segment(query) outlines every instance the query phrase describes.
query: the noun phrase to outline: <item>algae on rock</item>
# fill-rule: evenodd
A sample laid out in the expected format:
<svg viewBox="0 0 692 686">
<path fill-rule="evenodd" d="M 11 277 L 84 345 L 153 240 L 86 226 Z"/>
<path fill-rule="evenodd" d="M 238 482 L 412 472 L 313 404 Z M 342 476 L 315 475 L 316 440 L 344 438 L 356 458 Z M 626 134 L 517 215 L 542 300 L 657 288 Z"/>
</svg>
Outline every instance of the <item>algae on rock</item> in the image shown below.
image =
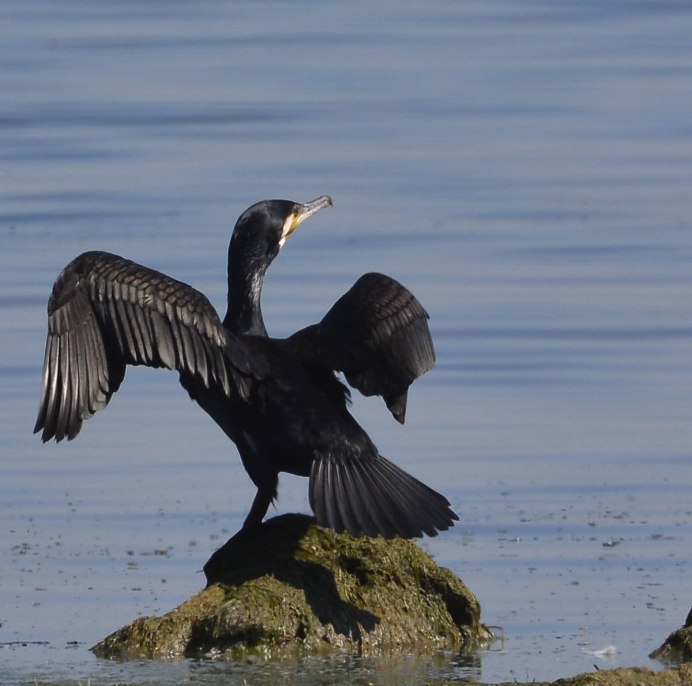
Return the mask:
<svg viewBox="0 0 692 686">
<path fill-rule="evenodd" d="M 309 516 L 285 515 L 268 521 L 250 535 L 237 534 L 215 553 L 204 567 L 208 587 L 165 616 L 140 618 L 101 641 L 92 650 L 101 657 L 174 657 L 224 653 L 229 656 L 297 654 L 339 650 L 368 654 L 403 649 L 451 648 L 469 651 L 489 642 L 493 634 L 480 622 L 480 604 L 463 583 L 448 570 L 441 568 L 413 542 L 404 539 L 356 538 L 318 527 Z"/>
<path fill-rule="evenodd" d="M 620 668 L 609 670 L 599 670 L 594 672 L 582 674 L 574 677 L 559 679 L 544 686 L 688 686 L 692 681 L 692 665 L 682 665 L 678 667 L 659 672 L 656 672 L 646 668 Z M 512 686 L 520 686 L 516 681 Z M 542 686 L 540 683 L 533 686 Z"/>
<path fill-rule="evenodd" d="M 666 664 L 677 664 L 685 662 L 692 662 L 692 611 L 691 609 L 684 626 L 676 630 L 669 635 L 661 646 L 651 653 L 650 657 Z"/>
</svg>

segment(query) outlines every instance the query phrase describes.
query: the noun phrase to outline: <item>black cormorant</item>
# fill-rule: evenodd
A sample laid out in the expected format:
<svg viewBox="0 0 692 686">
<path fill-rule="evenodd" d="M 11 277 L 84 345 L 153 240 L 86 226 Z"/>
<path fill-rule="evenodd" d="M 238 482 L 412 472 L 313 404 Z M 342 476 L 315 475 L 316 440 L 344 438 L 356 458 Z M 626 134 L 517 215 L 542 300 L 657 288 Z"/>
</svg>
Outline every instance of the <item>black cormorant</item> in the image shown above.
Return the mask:
<svg viewBox="0 0 692 686">
<path fill-rule="evenodd" d="M 205 296 L 190 286 L 151 269 L 107 252 L 85 252 L 67 265 L 56 280 L 48 304 L 48 328 L 40 405 L 35 432 L 42 431 L 42 441 L 72 439 L 79 433 L 83 421 L 105 407 L 123 380 L 127 364 L 176 369 L 184 388 L 234 442 L 257 492 L 242 530 L 260 525 L 277 491 L 279 471 L 309 477 L 309 501 L 319 524 L 352 534 L 415 537 L 448 529 L 457 518 L 446 499 L 384 458 L 346 408 L 350 393 L 333 372 L 342 371 L 350 385 L 367 395 L 381 395 L 395 418 L 404 423 L 408 385 L 434 365 L 434 352 L 425 310 L 405 287 L 383 274 L 366 273 L 338 300 L 321 321 L 283 339 L 268 338 L 259 301 L 266 270 L 299 224 L 332 202 L 326 195 L 304 204 L 283 200 L 265 200 L 250 207 L 239 217 L 231 237 L 228 254 L 228 309 L 222 322 Z"/>
</svg>

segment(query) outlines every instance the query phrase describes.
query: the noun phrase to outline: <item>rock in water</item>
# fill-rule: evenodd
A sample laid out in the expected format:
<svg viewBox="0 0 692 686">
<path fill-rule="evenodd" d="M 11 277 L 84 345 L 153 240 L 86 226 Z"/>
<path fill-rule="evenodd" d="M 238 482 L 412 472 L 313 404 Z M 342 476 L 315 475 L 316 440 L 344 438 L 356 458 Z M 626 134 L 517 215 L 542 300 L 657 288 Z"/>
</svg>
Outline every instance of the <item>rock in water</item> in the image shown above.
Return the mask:
<svg viewBox="0 0 692 686">
<path fill-rule="evenodd" d="M 286 514 L 268 521 L 249 535 L 237 534 L 212 556 L 204 567 L 208 587 L 163 617 L 141 617 L 91 648 L 100 657 L 137 658 L 186 657 L 223 654 L 236 659 L 247 656 L 315 653 L 338 650 L 371 655 L 384 651 L 447 648 L 469 651 L 489 642 L 493 635 L 480 621 L 480 604 L 463 583 L 448 570 L 440 567 L 414 543 L 404 539 L 356 538 L 318 527 L 309 516 Z"/>
<path fill-rule="evenodd" d="M 666 664 L 678 664 L 692 661 L 692 610 L 691 608 L 683 626 L 670 634 L 661 646 L 652 652 L 649 657 Z"/>
</svg>

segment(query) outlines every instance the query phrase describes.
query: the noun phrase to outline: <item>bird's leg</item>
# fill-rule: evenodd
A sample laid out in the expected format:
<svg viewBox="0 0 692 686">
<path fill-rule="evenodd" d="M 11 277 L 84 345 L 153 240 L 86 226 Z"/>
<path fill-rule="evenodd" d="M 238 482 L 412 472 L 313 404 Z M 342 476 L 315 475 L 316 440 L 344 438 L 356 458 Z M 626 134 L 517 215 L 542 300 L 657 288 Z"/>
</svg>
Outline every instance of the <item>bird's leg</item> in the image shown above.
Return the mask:
<svg viewBox="0 0 692 686">
<path fill-rule="evenodd" d="M 272 501 L 277 497 L 278 475 L 274 475 L 270 479 L 266 479 L 262 483 L 258 485 L 258 489 L 249 512 L 242 527 L 242 531 L 257 527 L 261 524 Z"/>
</svg>

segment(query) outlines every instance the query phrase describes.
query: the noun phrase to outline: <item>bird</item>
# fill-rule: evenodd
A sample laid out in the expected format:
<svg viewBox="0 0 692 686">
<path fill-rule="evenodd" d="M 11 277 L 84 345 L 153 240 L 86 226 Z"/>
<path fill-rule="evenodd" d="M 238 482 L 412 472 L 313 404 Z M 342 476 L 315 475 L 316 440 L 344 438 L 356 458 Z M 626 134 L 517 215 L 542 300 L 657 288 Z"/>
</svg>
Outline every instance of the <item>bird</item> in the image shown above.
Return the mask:
<svg viewBox="0 0 692 686">
<path fill-rule="evenodd" d="M 260 526 L 277 495 L 280 471 L 309 478 L 308 501 L 318 525 L 354 535 L 413 538 L 448 530 L 458 518 L 446 498 L 385 458 L 349 411 L 350 391 L 342 379 L 366 396 L 380 395 L 394 418 L 404 424 L 409 384 L 434 366 L 435 354 L 426 311 L 412 293 L 393 278 L 372 271 L 361 276 L 320 321 L 282 339 L 269 337 L 261 309 L 262 286 L 270 264 L 299 225 L 333 202 L 326 194 L 306 203 L 283 200 L 262 200 L 240 214 L 230 238 L 227 263 L 228 303 L 223 320 L 206 297 L 192 286 L 122 257 L 103 251 L 87 251 L 76 257 L 58 275 L 47 304 L 48 324 L 39 407 L 34 433 L 40 432 L 43 442 L 75 439 L 85 420 L 104 408 L 122 384 L 128 364 L 178 371 L 180 384 L 235 444 L 243 464 L 257 491 L 240 532 L 250 532 Z"/>
</svg>

